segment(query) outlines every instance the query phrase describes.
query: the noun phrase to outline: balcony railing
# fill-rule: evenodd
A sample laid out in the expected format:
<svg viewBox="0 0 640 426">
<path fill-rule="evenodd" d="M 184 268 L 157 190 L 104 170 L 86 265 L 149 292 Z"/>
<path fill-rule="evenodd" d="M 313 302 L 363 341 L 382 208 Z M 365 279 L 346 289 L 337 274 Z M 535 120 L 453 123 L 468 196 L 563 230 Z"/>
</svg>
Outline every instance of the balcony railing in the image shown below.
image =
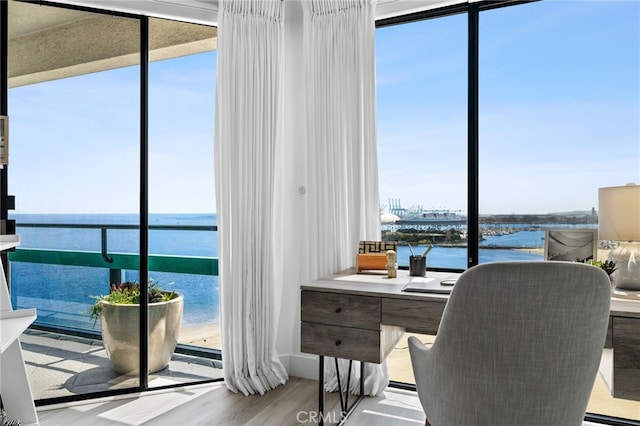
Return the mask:
<svg viewBox="0 0 640 426">
<path fill-rule="evenodd" d="M 50 229 L 61 228 L 73 230 L 81 229 L 94 230 L 100 230 L 100 251 L 49 248 L 19 247 L 9 254 L 10 261 L 36 264 L 83 267 L 88 268 L 103 268 L 109 270 L 109 283 L 122 281 L 122 270 L 139 271 L 140 254 L 123 252 L 108 252 L 108 236 L 110 230 L 136 230 L 140 227 L 136 225 L 45 223 L 17 223 L 18 234 L 21 228 L 39 228 Z M 189 274 L 207 276 L 218 276 L 218 257 L 168 254 L 149 254 L 148 259 L 150 272 L 163 273 Z M 148 230 L 203 232 L 217 232 L 217 226 L 189 225 L 150 225 Z M 52 289 L 49 302 L 67 303 L 69 299 L 65 295 L 65 289 Z M 90 297 L 97 294 L 87 294 L 79 296 L 86 299 L 85 305 L 89 306 L 92 302 Z M 99 330 L 93 328 L 82 330 L 92 334 L 99 334 Z M 20 282 L 22 277 L 15 273 L 11 281 Z M 48 324 L 37 320 L 36 324 Z M 60 327 L 74 329 L 73 325 L 66 327 Z M 46 292 L 41 297 L 47 298 Z M 107 283 L 102 288 L 107 289 Z M 54 307 L 56 303 L 49 304 Z"/>
</svg>

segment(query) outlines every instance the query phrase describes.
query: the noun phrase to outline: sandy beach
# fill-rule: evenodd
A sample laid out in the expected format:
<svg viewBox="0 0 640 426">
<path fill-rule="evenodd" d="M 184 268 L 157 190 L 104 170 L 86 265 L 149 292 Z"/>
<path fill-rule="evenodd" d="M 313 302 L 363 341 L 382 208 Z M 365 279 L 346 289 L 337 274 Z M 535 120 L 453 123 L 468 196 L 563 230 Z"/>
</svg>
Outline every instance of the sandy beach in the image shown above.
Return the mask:
<svg viewBox="0 0 640 426">
<path fill-rule="evenodd" d="M 604 249 L 598 248 L 597 253 L 597 260 L 602 261 L 603 261 L 607 260 L 608 256 L 611 251 L 610 249 Z M 523 249 L 515 249 L 522 252 L 524 252 L 533 254 L 537 254 L 541 256 L 544 256 L 544 249 L 542 248 L 527 248 Z"/>
<path fill-rule="evenodd" d="M 221 343 L 219 323 L 215 322 L 216 323 L 210 323 L 193 326 L 183 326 L 180 333 L 179 343 L 217 349 L 221 349 Z"/>
</svg>

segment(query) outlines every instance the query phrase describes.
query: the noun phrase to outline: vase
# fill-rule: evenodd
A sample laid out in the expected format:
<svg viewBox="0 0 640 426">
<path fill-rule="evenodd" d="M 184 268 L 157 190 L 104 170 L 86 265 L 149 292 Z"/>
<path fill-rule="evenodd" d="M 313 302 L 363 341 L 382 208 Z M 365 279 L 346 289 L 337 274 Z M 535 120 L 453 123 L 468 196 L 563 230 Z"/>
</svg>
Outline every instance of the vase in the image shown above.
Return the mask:
<svg viewBox="0 0 640 426">
<path fill-rule="evenodd" d="M 139 324 L 140 306 L 136 304 L 117 304 L 101 301 L 102 307 L 101 319 L 102 335 L 104 346 L 115 371 L 121 374 L 138 374 L 140 353 L 139 348 L 140 329 Z M 153 373 L 159 371 L 167 367 L 177 344 L 181 327 L 183 312 L 183 295 L 168 301 L 149 304 L 148 372 Z"/>
</svg>

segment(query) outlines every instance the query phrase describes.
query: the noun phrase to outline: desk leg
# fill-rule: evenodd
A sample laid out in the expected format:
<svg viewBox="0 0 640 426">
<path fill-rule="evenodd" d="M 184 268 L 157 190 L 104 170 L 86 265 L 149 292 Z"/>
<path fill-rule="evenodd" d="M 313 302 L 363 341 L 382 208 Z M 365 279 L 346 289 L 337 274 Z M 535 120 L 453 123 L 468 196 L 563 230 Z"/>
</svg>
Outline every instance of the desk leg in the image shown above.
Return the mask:
<svg viewBox="0 0 640 426">
<path fill-rule="evenodd" d="M 365 386 L 365 362 L 360 361 L 360 391 L 358 396 L 356 400 L 352 403 L 351 407 L 348 407 L 348 399 L 343 406 L 341 400 L 341 406 L 342 410 L 341 415 L 341 419 L 337 426 L 343 426 L 348 418 L 355 410 L 359 403 L 364 399 L 365 395 L 364 390 Z M 349 384 L 347 384 L 347 394 L 349 391 Z M 351 370 L 351 361 L 349 367 Z M 350 377 L 350 373 L 348 376 Z"/>
<path fill-rule="evenodd" d="M 335 362 L 336 375 L 337 375 L 338 390 L 340 398 L 341 414 L 343 415 L 347 412 L 348 408 L 348 403 L 350 384 L 351 372 L 353 361 L 349 360 L 348 368 L 348 372 L 345 395 L 343 400 L 343 393 L 342 388 L 339 371 L 339 363 L 337 358 L 334 358 Z"/>
<path fill-rule="evenodd" d="M 325 400 L 324 383 L 324 356 L 320 355 L 319 358 L 318 394 L 318 411 L 319 419 L 318 423 L 320 426 L 324 425 L 324 404 Z"/>
<path fill-rule="evenodd" d="M 348 407 L 348 396 L 350 379 L 350 369 L 348 374 L 347 386 L 345 400 L 342 399 L 342 389 L 339 383 L 339 387 L 338 392 L 340 392 L 341 418 L 339 425 L 343 425 L 346 420 L 353 412 L 359 403 L 364 398 L 365 380 L 365 362 L 360 362 L 360 393 L 357 399 L 352 403 L 351 407 Z M 318 398 L 318 425 L 323 426 L 324 422 L 325 394 L 324 385 L 324 356 L 319 355 Z M 336 359 L 336 373 L 338 376 L 338 382 L 340 382 L 338 365 Z M 351 360 L 348 367 L 351 369 Z"/>
<path fill-rule="evenodd" d="M 365 363 L 363 360 L 360 364 L 361 368 L 360 369 L 360 396 L 363 397 L 364 397 L 365 390 L 364 392 L 365 376 Z"/>
</svg>

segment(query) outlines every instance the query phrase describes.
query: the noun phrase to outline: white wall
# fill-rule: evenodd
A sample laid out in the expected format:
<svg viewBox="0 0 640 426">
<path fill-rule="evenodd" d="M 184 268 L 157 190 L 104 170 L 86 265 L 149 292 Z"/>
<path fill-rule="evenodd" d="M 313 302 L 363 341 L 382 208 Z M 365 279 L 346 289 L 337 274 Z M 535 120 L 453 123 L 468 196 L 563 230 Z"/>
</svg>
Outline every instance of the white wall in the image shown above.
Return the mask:
<svg viewBox="0 0 640 426">
<path fill-rule="evenodd" d="M 317 378 L 317 356 L 300 353 L 300 284 L 309 279 L 306 270 L 306 257 L 300 251 L 302 247 L 307 246 L 304 242 L 306 225 L 306 171 L 304 166 L 306 155 L 305 144 L 301 143 L 304 137 L 304 128 L 305 118 L 301 94 L 304 89 L 304 74 L 301 69 L 303 62 L 303 22 L 302 7 L 299 0 L 288 0 L 285 6 L 285 53 L 284 76 L 284 142 L 283 146 L 285 158 L 284 181 L 285 187 L 283 205 L 284 222 L 286 226 L 284 257 L 284 287 L 281 298 L 281 307 L 277 338 L 277 350 L 285 367 L 291 376 L 310 378 Z"/>
</svg>

